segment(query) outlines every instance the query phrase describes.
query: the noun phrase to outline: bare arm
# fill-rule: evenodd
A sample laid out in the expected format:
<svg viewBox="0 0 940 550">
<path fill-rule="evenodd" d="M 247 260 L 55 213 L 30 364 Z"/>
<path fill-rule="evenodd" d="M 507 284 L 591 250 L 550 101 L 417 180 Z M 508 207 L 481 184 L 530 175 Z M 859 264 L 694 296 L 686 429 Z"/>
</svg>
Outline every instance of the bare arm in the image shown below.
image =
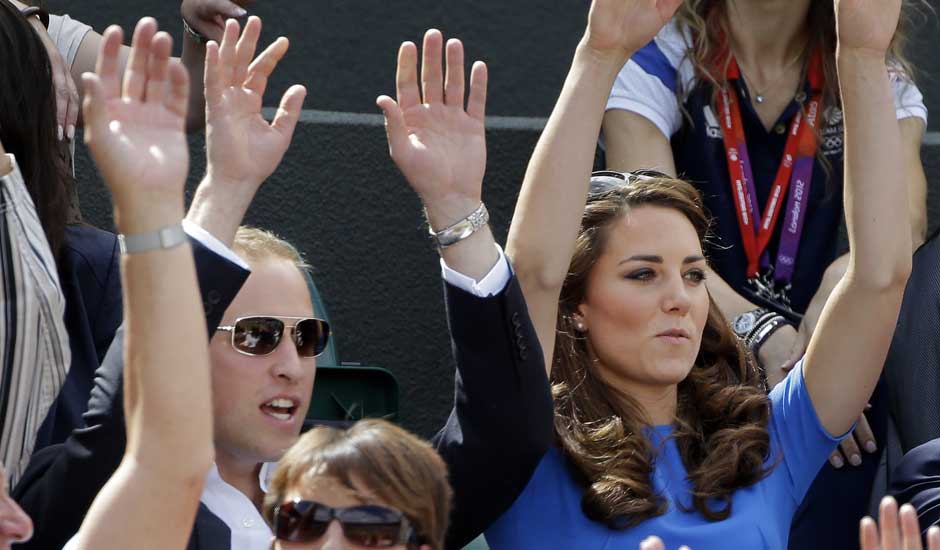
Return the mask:
<svg viewBox="0 0 940 550">
<path fill-rule="evenodd" d="M 530 161 L 516 207 L 507 243 L 507 255 L 511 258 L 527 301 L 530 313 L 546 358 L 546 369 L 550 371 L 558 297 L 568 268 L 586 198 L 597 138 L 600 132 L 606 101 L 618 72 L 631 55 L 650 40 L 672 15 L 680 2 L 676 0 L 645 1 L 595 0 L 592 5 L 587 30 L 575 53 L 574 59 L 560 96 Z"/>
<path fill-rule="evenodd" d="M 207 339 L 191 250 L 184 244 L 173 248 L 126 255 L 122 259 L 126 332 L 125 408 L 128 442 L 123 462 L 93 503 L 78 535 L 79 548 L 103 549 L 146 548 L 184 548 L 194 518 L 206 472 L 213 459 L 211 407 Z M 167 33 L 156 33 L 156 21 L 148 18 L 138 23 L 122 89 L 117 66 L 122 34 L 118 27 L 109 28 L 103 36 L 96 74 L 85 74 L 86 141 L 114 198 L 116 224 L 123 234 L 142 234 L 180 222 L 183 214 L 183 189 L 188 169 L 188 147 L 183 130 L 189 84 L 185 68 L 169 59 L 173 41 Z"/>
<path fill-rule="evenodd" d="M 927 182 L 921 158 L 922 141 L 925 127 L 922 119 L 914 117 L 899 120 L 903 164 L 907 174 L 907 178 L 909 198 L 909 211 L 912 234 L 912 243 L 915 250 L 923 243 L 926 237 L 927 225 L 927 213 L 926 209 L 927 197 Z"/>
<path fill-rule="evenodd" d="M 839 37 L 837 59 L 845 120 L 845 208 L 850 244 L 850 255 L 847 271 L 824 308 L 816 331 L 809 345 L 804 367 L 806 385 L 822 424 L 830 434 L 844 434 L 862 411 L 879 377 L 895 325 L 911 263 L 911 235 L 907 186 L 898 175 L 904 171 L 900 132 L 894 112 L 893 97 L 884 60 L 887 47 L 897 23 L 901 1 L 840 0 L 836 2 Z M 845 366 L 854 369 L 854 376 L 845 376 Z"/>
</svg>

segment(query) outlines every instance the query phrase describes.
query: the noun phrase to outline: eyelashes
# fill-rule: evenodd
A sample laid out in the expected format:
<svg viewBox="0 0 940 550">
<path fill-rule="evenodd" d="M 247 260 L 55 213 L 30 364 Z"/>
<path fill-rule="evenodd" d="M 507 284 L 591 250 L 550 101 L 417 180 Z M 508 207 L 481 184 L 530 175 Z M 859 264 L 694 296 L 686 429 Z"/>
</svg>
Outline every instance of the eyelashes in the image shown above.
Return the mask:
<svg viewBox="0 0 940 550">
<path fill-rule="evenodd" d="M 658 275 L 653 269 L 643 268 L 628 273 L 623 277 L 626 279 L 640 281 L 651 281 Z M 699 284 L 703 282 L 708 278 L 704 270 L 696 268 L 697 269 L 691 269 L 683 274 L 683 278 L 695 284 Z"/>
</svg>

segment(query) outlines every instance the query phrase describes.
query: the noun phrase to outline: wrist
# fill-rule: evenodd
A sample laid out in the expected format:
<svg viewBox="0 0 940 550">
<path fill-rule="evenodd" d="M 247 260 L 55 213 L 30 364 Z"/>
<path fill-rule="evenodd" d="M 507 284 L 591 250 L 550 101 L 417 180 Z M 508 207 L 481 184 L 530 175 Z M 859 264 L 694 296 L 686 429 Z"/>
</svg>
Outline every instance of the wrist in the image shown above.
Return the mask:
<svg viewBox="0 0 940 550">
<path fill-rule="evenodd" d="M 875 69 L 886 72 L 887 68 L 886 63 L 886 51 L 878 48 L 856 47 L 845 47 L 841 45 L 837 47 L 835 56 L 837 67 L 840 71 L 844 70 Z"/>
<path fill-rule="evenodd" d="M 481 205 L 481 197 L 471 197 L 459 195 L 439 197 L 432 200 L 421 197 L 425 207 L 425 211 L 431 230 L 438 232 L 464 219 Z"/>
<path fill-rule="evenodd" d="M 169 202 L 152 200 L 153 201 L 141 201 L 131 204 L 126 201 L 122 202 L 115 201 L 114 215 L 115 223 L 118 233 L 130 235 L 137 234 L 149 233 L 180 222 L 184 216 L 184 210 L 182 200 Z"/>
<path fill-rule="evenodd" d="M 635 52 L 626 50 L 622 48 L 604 49 L 598 49 L 591 46 L 586 37 L 578 44 L 575 53 L 574 60 L 574 64 L 596 71 L 603 75 L 616 76 Z"/>
</svg>

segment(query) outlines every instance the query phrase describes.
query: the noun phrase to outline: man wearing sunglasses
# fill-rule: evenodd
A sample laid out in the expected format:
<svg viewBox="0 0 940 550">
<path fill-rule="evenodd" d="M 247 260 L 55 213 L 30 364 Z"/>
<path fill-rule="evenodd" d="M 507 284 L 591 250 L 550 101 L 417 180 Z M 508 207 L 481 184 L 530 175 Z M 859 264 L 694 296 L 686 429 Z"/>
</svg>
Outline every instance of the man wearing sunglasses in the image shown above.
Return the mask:
<svg viewBox="0 0 940 550">
<path fill-rule="evenodd" d="M 270 174 L 235 174 L 224 187 L 212 180 L 214 141 L 209 139 L 210 174 L 197 191 L 188 218 L 248 259 L 252 272 L 196 243 L 196 263 L 211 341 L 216 467 L 210 471 L 188 547 L 192 550 L 247 550 L 267 547 L 272 533 L 257 513 L 270 465 L 297 437 L 309 403 L 315 369 L 314 358 L 329 338 L 329 326 L 315 318 L 308 294 L 301 296 L 297 258 L 252 257 L 252 246 L 239 246 L 235 231 L 259 185 Z M 520 290 L 490 233 L 482 203 L 466 218 L 435 232 L 445 261 L 446 299 L 457 364 L 455 407 L 442 431 L 431 441 L 447 464 L 454 491 L 454 513 L 446 548 L 460 548 L 478 535 L 509 506 L 523 488 L 551 442 L 553 408 L 542 355 Z M 120 331 L 98 375 L 86 418 L 87 429 L 77 430 L 55 455 L 37 456 L 14 495 L 37 521 L 35 537 L 24 549 L 60 548 L 78 529 L 84 514 L 123 456 L 125 441 L 122 411 L 123 335 Z M 226 122 L 213 116 L 214 80 L 207 75 L 208 126 Z M 270 150 L 267 158 L 281 159 L 294 125 L 280 124 L 288 139 Z M 238 142 L 239 128 L 209 133 Z M 440 34 L 436 33 L 436 57 L 441 63 Z M 207 67 L 218 50 L 209 44 Z M 245 159 L 265 157 L 257 147 Z M 296 121 L 296 108 L 281 106 Z"/>
</svg>

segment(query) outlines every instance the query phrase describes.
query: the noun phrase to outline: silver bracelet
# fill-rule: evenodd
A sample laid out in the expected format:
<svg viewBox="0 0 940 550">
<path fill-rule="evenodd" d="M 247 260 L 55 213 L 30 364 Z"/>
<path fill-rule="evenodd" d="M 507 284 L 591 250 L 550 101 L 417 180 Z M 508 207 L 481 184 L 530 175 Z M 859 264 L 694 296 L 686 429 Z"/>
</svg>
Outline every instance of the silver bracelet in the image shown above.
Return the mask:
<svg viewBox="0 0 940 550">
<path fill-rule="evenodd" d="M 435 232 L 429 225 L 429 232 L 432 238 L 438 247 L 442 249 L 453 245 L 469 237 L 480 229 L 486 226 L 489 220 L 489 214 L 484 204 L 481 202 L 478 208 L 476 209 L 463 219 L 447 227 L 440 231 Z"/>
<path fill-rule="evenodd" d="M 777 330 L 782 327 L 789 324 L 786 318 L 780 315 L 775 315 L 763 322 L 750 333 L 745 341 L 746 346 L 750 349 L 752 354 L 756 357 L 763 343 Z"/>
<path fill-rule="evenodd" d="M 187 236 L 180 222 L 151 232 L 138 234 L 128 235 L 119 234 L 118 238 L 120 250 L 122 254 L 128 254 L 141 253 L 155 250 L 168 249 L 181 245 L 187 241 Z"/>
<path fill-rule="evenodd" d="M 191 27 L 191 25 L 187 22 L 185 18 L 182 18 L 184 32 L 202 44 L 207 44 L 210 40 L 210 39 L 198 31 Z"/>
</svg>

